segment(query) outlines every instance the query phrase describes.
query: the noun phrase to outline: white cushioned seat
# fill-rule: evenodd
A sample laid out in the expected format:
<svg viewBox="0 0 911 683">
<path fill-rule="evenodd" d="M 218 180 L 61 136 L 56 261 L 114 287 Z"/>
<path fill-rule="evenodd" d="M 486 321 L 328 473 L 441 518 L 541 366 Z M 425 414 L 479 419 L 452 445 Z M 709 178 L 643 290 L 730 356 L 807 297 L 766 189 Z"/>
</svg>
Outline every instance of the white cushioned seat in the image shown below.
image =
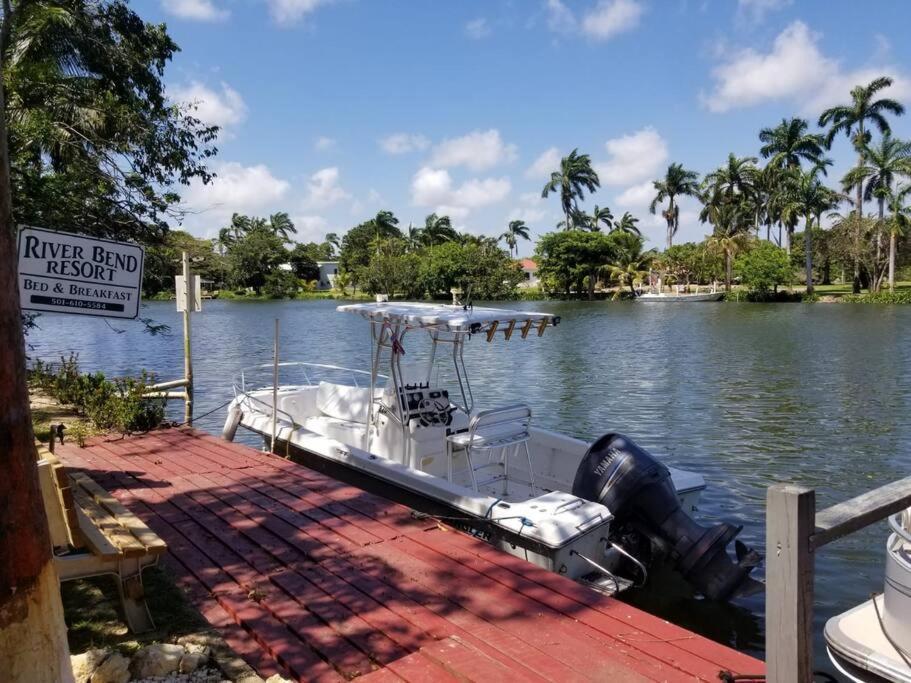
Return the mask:
<svg viewBox="0 0 911 683">
<path fill-rule="evenodd" d="M 304 428 L 310 431 L 358 448 L 364 448 L 366 431 L 366 424 L 343 420 L 327 416 L 308 417 L 303 423 Z"/>
<path fill-rule="evenodd" d="M 341 420 L 366 424 L 368 415 L 370 391 L 368 387 L 356 387 L 326 382 L 320 382 L 317 392 L 316 401 L 316 406 L 323 415 Z M 376 389 L 376 396 L 380 396 L 383 389 Z"/>
</svg>

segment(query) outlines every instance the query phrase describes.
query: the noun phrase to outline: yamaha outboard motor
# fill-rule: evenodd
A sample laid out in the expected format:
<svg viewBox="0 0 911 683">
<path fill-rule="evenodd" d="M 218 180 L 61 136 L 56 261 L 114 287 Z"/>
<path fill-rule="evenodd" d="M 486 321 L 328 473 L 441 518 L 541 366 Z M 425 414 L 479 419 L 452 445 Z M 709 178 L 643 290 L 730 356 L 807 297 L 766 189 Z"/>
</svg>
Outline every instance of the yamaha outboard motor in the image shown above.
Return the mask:
<svg viewBox="0 0 911 683">
<path fill-rule="evenodd" d="M 711 600 L 726 600 L 741 592 L 749 591 L 755 583 L 748 575 L 761 559 L 758 553 L 736 541 L 737 562 L 727 555 L 726 546 L 743 528 L 725 523 L 712 527 L 701 526 L 681 508 L 668 468 L 622 434 L 606 434 L 597 440 L 588 450 L 577 471 L 572 491 L 575 496 L 606 505 L 620 526 L 627 525 L 648 537 L 653 547 L 670 558 L 676 568 L 698 591 Z"/>
</svg>

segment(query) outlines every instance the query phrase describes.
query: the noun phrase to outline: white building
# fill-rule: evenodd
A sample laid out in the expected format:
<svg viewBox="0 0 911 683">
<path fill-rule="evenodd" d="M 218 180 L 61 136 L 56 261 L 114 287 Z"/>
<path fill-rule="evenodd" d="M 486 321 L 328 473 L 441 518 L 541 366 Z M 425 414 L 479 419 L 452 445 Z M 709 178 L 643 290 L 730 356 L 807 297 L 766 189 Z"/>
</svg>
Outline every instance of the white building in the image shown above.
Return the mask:
<svg viewBox="0 0 911 683">
<path fill-rule="evenodd" d="M 319 268 L 319 275 L 317 287 L 318 290 L 328 290 L 334 288 L 334 282 L 338 272 L 338 261 L 316 261 Z"/>
<path fill-rule="evenodd" d="M 537 275 L 538 267 L 535 261 L 529 258 L 525 258 L 518 261 L 521 267 L 524 275 L 524 280 L 519 283 L 519 287 L 525 287 L 527 288 L 539 286 L 539 279 Z"/>
</svg>

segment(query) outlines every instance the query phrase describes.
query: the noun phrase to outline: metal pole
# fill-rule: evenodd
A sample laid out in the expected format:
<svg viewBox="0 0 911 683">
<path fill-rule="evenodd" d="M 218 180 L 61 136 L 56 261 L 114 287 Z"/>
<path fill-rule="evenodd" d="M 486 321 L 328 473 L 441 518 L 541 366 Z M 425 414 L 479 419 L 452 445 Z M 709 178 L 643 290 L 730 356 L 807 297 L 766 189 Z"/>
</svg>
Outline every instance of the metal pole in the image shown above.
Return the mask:
<svg viewBox="0 0 911 683">
<path fill-rule="evenodd" d="M 275 318 L 274 335 L 273 374 L 272 409 L 271 442 L 270 452 L 275 452 L 275 446 L 277 426 L 277 397 L 279 364 L 279 319 Z"/>
<path fill-rule="evenodd" d="M 185 250 L 182 254 L 182 271 L 185 287 L 185 298 L 183 314 L 184 346 L 184 362 L 186 386 L 185 414 L 184 421 L 192 426 L 193 412 L 193 376 L 191 350 L 191 330 L 190 315 L 193 302 L 193 291 L 189 266 L 189 256 Z"/>
</svg>

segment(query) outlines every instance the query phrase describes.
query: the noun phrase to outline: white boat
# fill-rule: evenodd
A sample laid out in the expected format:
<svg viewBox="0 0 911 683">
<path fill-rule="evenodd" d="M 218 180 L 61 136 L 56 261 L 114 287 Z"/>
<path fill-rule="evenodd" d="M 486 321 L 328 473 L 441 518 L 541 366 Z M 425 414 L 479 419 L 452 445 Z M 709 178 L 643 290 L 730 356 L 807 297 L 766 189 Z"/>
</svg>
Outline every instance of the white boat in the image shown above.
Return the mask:
<svg viewBox="0 0 911 683">
<path fill-rule="evenodd" d="M 646 580 L 650 561 L 665 556 L 702 594 L 721 601 L 756 585 L 748 576 L 760 557 L 737 541 L 737 561 L 731 560 L 725 547 L 741 529 L 730 524 L 702 527 L 689 517 L 706 485 L 702 475 L 668 468 L 620 434 L 607 434 L 593 444 L 535 426 L 532 410 L 523 403 L 519 384 L 509 405 L 483 410 L 476 406 L 463 356 L 464 346 L 470 339 L 528 341 L 559 325 L 560 318 L 551 314 L 466 306 L 380 302 L 338 306 L 338 312 L 362 316 L 368 322 L 374 344 L 368 371 L 300 362 L 280 364 L 280 373 L 299 372 L 302 378 L 290 384 L 272 380 L 273 364 L 244 369 L 235 385 L 235 398 L 229 409 L 224 436 L 232 440 L 239 425 L 263 437 L 271 449 L 328 469 L 341 478 L 351 475 L 382 483 L 392 491 L 412 495 L 463 520 L 464 525 L 503 549 L 547 568 L 611 591 Z"/>
<path fill-rule="evenodd" d="M 690 294 L 682 293 L 655 293 L 647 292 L 641 294 L 636 297 L 635 301 L 648 302 L 706 302 L 719 301 L 723 296 L 723 292 L 717 292 L 695 293 Z"/>
<path fill-rule="evenodd" d="M 886 545 L 886 567 L 883 593 L 844 613 L 828 620 L 824 633 L 829 657 L 838 670 L 849 680 L 858 682 L 887 681 L 911 683 L 911 510 L 889 517 L 891 532 Z"/>
</svg>

